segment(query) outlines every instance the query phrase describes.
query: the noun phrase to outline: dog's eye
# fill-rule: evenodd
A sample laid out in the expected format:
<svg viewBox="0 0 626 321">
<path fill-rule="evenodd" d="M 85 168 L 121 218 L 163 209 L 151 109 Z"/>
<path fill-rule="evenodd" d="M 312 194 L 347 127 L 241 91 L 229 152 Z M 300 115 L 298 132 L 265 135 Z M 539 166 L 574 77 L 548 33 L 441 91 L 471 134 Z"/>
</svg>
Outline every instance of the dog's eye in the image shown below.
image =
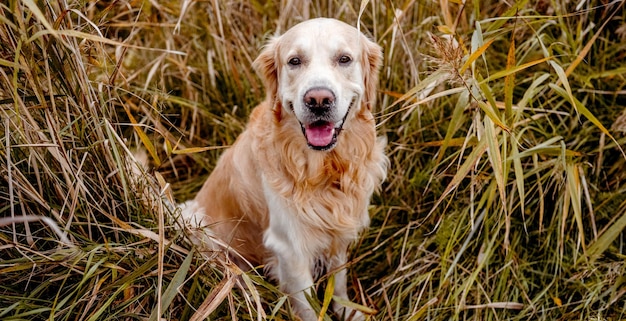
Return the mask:
<svg viewBox="0 0 626 321">
<path fill-rule="evenodd" d="M 344 55 L 340 57 L 338 61 L 339 63 L 344 65 L 349 64 L 352 60 L 352 58 L 350 56 Z"/>
<path fill-rule="evenodd" d="M 288 64 L 292 66 L 297 66 L 301 64 L 302 63 L 300 58 L 296 57 L 292 57 L 294 58 L 289 59 Z"/>
</svg>

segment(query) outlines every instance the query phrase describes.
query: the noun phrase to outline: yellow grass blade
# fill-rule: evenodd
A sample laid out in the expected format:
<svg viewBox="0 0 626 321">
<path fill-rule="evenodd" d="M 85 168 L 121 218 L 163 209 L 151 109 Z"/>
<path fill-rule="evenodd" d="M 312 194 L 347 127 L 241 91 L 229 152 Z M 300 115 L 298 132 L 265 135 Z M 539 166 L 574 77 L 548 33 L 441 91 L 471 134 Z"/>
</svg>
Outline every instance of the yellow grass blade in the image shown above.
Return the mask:
<svg viewBox="0 0 626 321">
<path fill-rule="evenodd" d="M 288 297 L 287 295 L 283 295 L 285 296 L 281 296 L 276 302 L 274 309 L 272 309 L 272 313 L 269 319 L 269 320 L 273 320 L 277 319 L 275 317 L 279 312 L 280 309 L 283 308 L 283 307 L 287 301 Z"/>
<path fill-rule="evenodd" d="M 25 67 L 15 62 L 12 62 L 4 59 L 0 59 L 0 66 L 9 67 L 9 68 L 18 69 L 25 69 Z"/>
<path fill-rule="evenodd" d="M 510 69 L 506 69 L 495 73 L 491 75 L 486 79 L 483 81 L 488 82 L 493 81 L 507 76 L 518 72 L 536 65 L 549 61 L 551 61 L 552 57 L 546 57 L 544 58 L 543 58 L 526 63 Z"/>
<path fill-rule="evenodd" d="M 423 320 L 423 316 L 429 308 L 439 302 L 439 299 L 435 297 L 431 299 L 422 306 L 421 306 L 417 312 L 410 317 L 407 321 L 414 321 Z"/>
<path fill-rule="evenodd" d="M 81 39 L 90 40 L 96 42 L 114 46 L 118 46 L 142 50 L 151 51 L 162 52 L 170 54 L 179 55 L 183 56 L 187 54 L 185 52 L 167 49 L 155 48 L 139 46 L 125 43 L 96 35 L 86 33 L 74 30 L 56 30 L 51 29 L 47 30 L 43 30 L 36 33 L 27 40 L 27 42 L 31 42 L 45 35 L 62 36 L 71 37 Z"/>
<path fill-rule="evenodd" d="M 544 73 L 535 79 L 528 88 L 525 92 L 523 98 L 517 102 L 517 107 L 515 120 L 518 120 L 520 118 L 523 111 L 526 107 L 529 101 L 532 101 L 537 93 L 537 89 L 545 80 L 549 79 L 551 75 L 548 73 Z"/>
<path fill-rule="evenodd" d="M 586 117 L 604 133 L 608 136 L 615 141 L 615 139 L 610 133 L 596 117 L 579 101 L 577 99 L 573 94 L 565 73 L 562 67 L 554 61 L 549 61 L 550 65 L 554 68 L 563 86 L 563 88 L 558 87 L 550 83 L 551 88 L 557 91 L 560 95 L 569 100 L 572 105 L 576 110 L 578 112 Z"/>
<path fill-rule="evenodd" d="M 10 217 L 0 217 L 0 228 L 11 224 L 20 223 L 35 222 L 40 221 L 45 224 L 58 235 L 60 241 L 70 247 L 74 247 L 74 244 L 70 241 L 65 232 L 61 230 L 61 229 L 55 221 L 49 217 L 45 216 L 23 215 L 24 216 Z"/>
<path fill-rule="evenodd" d="M 123 140 L 120 138 L 112 124 L 107 120 L 105 120 L 105 127 L 106 133 L 112 148 L 111 149 L 113 152 L 113 157 L 120 174 L 123 187 L 124 197 L 125 203 L 127 207 L 129 206 L 130 202 L 129 202 L 131 190 L 128 185 L 127 172 L 121 167 L 124 162 L 125 158 L 120 155 L 120 150 L 117 145 L 118 143 L 123 146 Z"/>
<path fill-rule="evenodd" d="M 495 38 L 494 38 L 485 43 L 469 56 L 467 60 L 462 66 L 459 70 L 460 75 L 461 74 L 465 74 L 464 73 L 470 65 L 484 53 L 495 40 Z"/>
<path fill-rule="evenodd" d="M 219 306 L 224 300 L 231 292 L 234 286 L 236 278 L 230 275 L 226 275 L 220 282 L 220 283 L 213 287 L 213 288 L 205 300 L 191 317 L 189 321 L 201 321 L 207 319 L 212 312 L 219 307 Z"/>
<path fill-rule="evenodd" d="M 446 29 L 449 30 L 445 33 L 451 34 L 455 31 L 453 31 L 454 20 L 450 11 L 448 0 L 440 0 L 441 15 L 443 16 L 445 24 Z"/>
<path fill-rule="evenodd" d="M 372 315 L 377 313 L 377 310 L 351 301 L 337 296 L 333 296 L 333 301 L 334 301 L 342 306 L 350 308 L 354 310 L 360 311 L 366 314 Z"/>
<path fill-rule="evenodd" d="M 357 22 L 357 28 L 360 32 L 360 24 L 361 18 L 366 8 L 369 3 L 369 0 L 361 0 L 360 5 L 358 17 Z"/>
<path fill-rule="evenodd" d="M 576 105 L 574 96 L 573 96 L 571 88 L 567 79 L 567 75 L 563 69 L 559 64 L 554 61 L 549 61 L 549 65 L 554 69 L 557 74 L 559 80 L 566 92 L 565 98 L 569 99 L 569 100 L 574 108 L 578 107 Z M 556 87 L 558 86 L 553 86 Z"/>
<path fill-rule="evenodd" d="M 467 309 L 500 309 L 519 310 L 523 309 L 525 305 L 521 303 L 515 302 L 493 302 L 484 304 L 476 305 L 466 305 L 462 308 Z"/>
<path fill-rule="evenodd" d="M 173 149 L 171 150 L 171 154 L 179 155 L 186 154 L 192 154 L 199 153 L 212 150 L 224 149 L 230 147 L 228 146 L 209 146 L 205 147 L 193 147 L 181 149 Z"/>
<path fill-rule="evenodd" d="M 593 79 L 608 78 L 617 76 L 621 76 L 625 74 L 626 74 L 626 67 L 618 67 L 618 68 L 607 70 L 601 70 L 595 73 L 593 73 L 586 75 L 583 79 L 587 80 L 588 79 Z M 624 93 L 623 89 L 621 92 Z"/>
<path fill-rule="evenodd" d="M 319 321 L 323 321 L 332 300 L 334 289 L 334 285 L 335 275 L 331 274 L 327 282 L 326 288 L 324 292 L 323 300 L 321 308 L 319 313 L 318 320 Z"/>
<path fill-rule="evenodd" d="M 127 104 L 122 104 L 126 113 L 129 118 L 129 121 L 133 124 L 133 128 L 136 133 L 139 137 L 143 145 L 150 155 L 155 163 L 156 167 L 158 167 L 161 165 L 161 161 L 159 157 L 155 147 L 151 140 L 146 134 L 136 120 L 132 114 Z"/>
<path fill-rule="evenodd" d="M 604 22 L 589 41 L 585 46 L 579 53 L 572 63 L 570 64 L 565 72 L 565 76 L 569 76 L 583 60 L 587 55 L 593 45 L 597 39 L 602 33 L 603 29 L 604 29 L 608 22 L 612 21 L 613 16 L 620 11 L 625 2 L 621 0 L 618 7 L 611 13 L 609 17 L 604 17 Z"/>
<path fill-rule="evenodd" d="M 419 100 L 408 106 L 403 109 L 409 110 L 402 116 L 401 120 L 405 120 L 413 110 L 418 106 L 434 100 L 441 97 L 444 97 L 463 92 L 467 90 L 465 87 L 458 87 L 439 92 Z"/>
<path fill-rule="evenodd" d="M 453 146 L 456 147 L 460 147 L 464 145 L 468 146 L 472 146 L 476 145 L 477 141 L 476 137 L 472 136 L 468 141 L 467 137 L 463 137 L 451 138 L 446 144 L 444 140 L 441 140 L 433 141 L 421 143 L 420 146 L 435 147 L 440 147 L 444 145 L 444 143 L 449 147 Z"/>
<path fill-rule="evenodd" d="M 504 93 L 505 115 L 505 119 L 507 123 L 514 122 L 511 118 L 513 113 L 512 111 L 513 99 L 513 91 L 515 84 L 515 73 L 512 73 L 505 76 L 504 85 Z M 507 57 L 506 68 L 508 70 L 513 69 L 516 63 L 515 50 L 515 42 L 514 33 L 512 33 L 511 40 Z"/>
</svg>

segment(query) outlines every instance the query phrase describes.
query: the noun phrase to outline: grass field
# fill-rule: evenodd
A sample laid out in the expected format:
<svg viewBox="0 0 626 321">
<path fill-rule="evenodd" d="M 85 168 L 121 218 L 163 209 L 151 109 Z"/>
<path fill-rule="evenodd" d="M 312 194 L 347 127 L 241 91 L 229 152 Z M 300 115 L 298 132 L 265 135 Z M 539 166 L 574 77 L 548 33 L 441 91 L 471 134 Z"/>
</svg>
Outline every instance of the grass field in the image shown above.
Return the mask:
<svg viewBox="0 0 626 321">
<path fill-rule="evenodd" d="M 354 303 L 376 320 L 626 320 L 626 70 L 626 12 L 623 1 L 398 1 L 200 1 L 54 1 L 10 0 L 0 2 L 0 320 L 292 320 L 285 296 L 257 272 L 242 272 L 218 253 L 198 253 L 173 218 L 163 199 L 187 200 L 199 189 L 221 153 L 244 128 L 249 111 L 263 99 L 264 88 L 250 65 L 266 39 L 308 17 L 328 16 L 356 25 L 385 49 L 377 111 L 379 133 L 388 136 L 389 176 L 371 205 L 372 226 L 351 249 L 350 290 Z M 145 149 L 152 168 L 140 176 L 133 172 L 132 150 Z"/>
</svg>

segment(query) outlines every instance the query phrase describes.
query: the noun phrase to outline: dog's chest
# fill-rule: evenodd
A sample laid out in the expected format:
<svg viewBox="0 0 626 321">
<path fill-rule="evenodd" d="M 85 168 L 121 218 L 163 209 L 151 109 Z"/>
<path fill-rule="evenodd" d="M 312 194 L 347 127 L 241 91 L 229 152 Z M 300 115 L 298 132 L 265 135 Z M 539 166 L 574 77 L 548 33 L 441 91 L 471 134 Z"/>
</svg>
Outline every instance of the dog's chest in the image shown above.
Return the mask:
<svg viewBox="0 0 626 321">
<path fill-rule="evenodd" d="M 369 217 L 367 211 L 368 198 L 358 195 L 348 195 L 339 182 L 315 188 L 293 185 L 289 188 L 279 190 L 264 177 L 263 181 L 265 198 L 268 204 L 270 229 L 277 237 L 293 244 L 312 254 L 319 251 L 327 252 L 338 247 L 343 247 L 356 238 L 359 232 L 369 225 Z"/>
</svg>

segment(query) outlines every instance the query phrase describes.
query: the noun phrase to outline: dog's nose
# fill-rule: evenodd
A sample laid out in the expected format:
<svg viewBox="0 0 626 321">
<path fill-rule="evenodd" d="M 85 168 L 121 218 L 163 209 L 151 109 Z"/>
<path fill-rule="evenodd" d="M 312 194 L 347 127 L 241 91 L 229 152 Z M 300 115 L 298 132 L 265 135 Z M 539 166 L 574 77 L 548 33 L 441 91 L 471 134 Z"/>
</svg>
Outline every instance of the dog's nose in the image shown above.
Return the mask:
<svg viewBox="0 0 626 321">
<path fill-rule="evenodd" d="M 304 96 L 304 103 L 306 107 L 316 114 L 325 112 L 333 106 L 335 102 L 335 97 L 333 93 L 328 88 L 313 88 L 307 91 Z"/>
</svg>

